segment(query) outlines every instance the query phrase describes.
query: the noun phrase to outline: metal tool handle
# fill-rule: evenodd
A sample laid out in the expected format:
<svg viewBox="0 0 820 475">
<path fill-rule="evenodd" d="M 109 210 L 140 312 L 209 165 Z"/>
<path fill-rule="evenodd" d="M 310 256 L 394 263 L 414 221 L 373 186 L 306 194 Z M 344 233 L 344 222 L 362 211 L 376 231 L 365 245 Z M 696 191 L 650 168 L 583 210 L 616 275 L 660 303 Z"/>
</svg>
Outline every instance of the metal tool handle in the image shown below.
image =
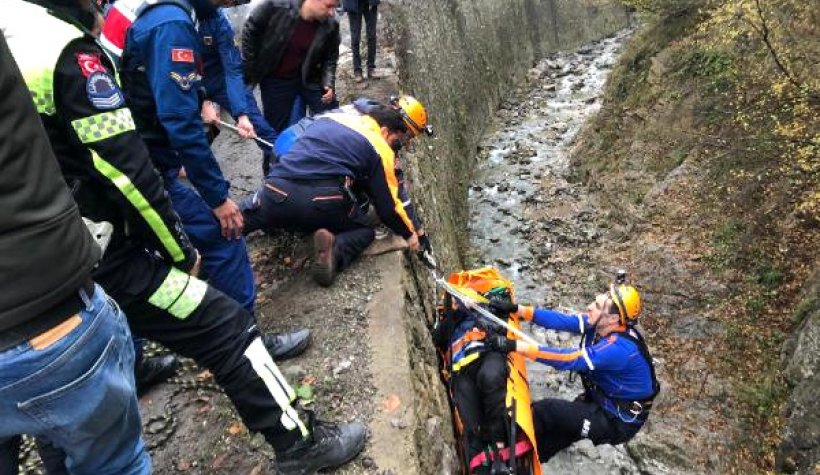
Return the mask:
<svg viewBox="0 0 820 475">
<path fill-rule="evenodd" d="M 237 133 L 240 133 L 239 129 L 234 125 L 221 120 L 216 120 L 220 125 L 225 127 Z M 253 137 L 253 139 L 262 144 L 273 149 L 274 145 L 267 141 L 258 137 Z"/>
</svg>

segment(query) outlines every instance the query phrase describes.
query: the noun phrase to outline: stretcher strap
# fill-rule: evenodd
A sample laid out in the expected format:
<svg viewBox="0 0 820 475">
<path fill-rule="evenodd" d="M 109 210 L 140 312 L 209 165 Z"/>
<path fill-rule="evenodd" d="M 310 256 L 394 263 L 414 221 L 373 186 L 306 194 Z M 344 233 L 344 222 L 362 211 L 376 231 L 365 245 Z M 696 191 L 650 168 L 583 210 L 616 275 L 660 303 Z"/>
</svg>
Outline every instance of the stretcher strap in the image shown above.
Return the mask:
<svg viewBox="0 0 820 475">
<path fill-rule="evenodd" d="M 486 452 L 481 452 L 470 460 L 470 471 L 484 464 L 495 460 L 495 454 L 500 452 L 501 459 L 505 461 L 509 459 L 509 448 L 506 447 L 490 454 L 490 460 L 487 460 L 487 456 Z M 524 439 L 517 442 L 515 446 L 515 454 L 517 458 L 525 454 L 534 448 L 528 439 Z"/>
</svg>

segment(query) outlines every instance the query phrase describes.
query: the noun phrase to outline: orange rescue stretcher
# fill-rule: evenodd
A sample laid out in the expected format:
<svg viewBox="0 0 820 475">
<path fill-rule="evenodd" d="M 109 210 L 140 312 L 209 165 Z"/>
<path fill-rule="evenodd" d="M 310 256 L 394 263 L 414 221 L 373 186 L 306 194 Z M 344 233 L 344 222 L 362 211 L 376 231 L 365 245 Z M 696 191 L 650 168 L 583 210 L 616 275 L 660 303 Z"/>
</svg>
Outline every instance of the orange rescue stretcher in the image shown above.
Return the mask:
<svg viewBox="0 0 820 475">
<path fill-rule="evenodd" d="M 497 452 L 504 462 L 507 475 L 542 475 L 541 467 L 538 455 L 531 406 L 531 398 L 524 356 L 514 352 L 507 355 L 508 373 L 506 396 L 506 403 L 509 426 L 510 441 L 505 448 Z M 500 287 L 507 288 L 511 297 L 515 302 L 513 283 L 502 276 L 493 266 L 453 273 L 448 276 L 447 281 L 463 295 L 475 297 L 472 300 L 483 301 L 482 295 L 491 290 Z M 457 444 L 463 475 L 470 474 L 487 459 L 484 453 L 467 461 L 468 445 L 465 431 L 454 402 L 452 390 L 450 393 L 450 401 L 454 416 Z M 442 377 L 446 384 L 452 375 L 448 369 L 449 354 L 439 352 Z M 439 318 L 444 318 L 445 309 L 455 304 L 451 295 L 445 292 L 443 300 L 444 304 L 438 308 Z M 520 323 L 517 315 L 511 314 L 507 323 L 520 330 Z M 506 337 L 513 339 L 517 337 L 509 330 Z M 509 449 L 510 445 L 514 446 L 514 452 Z"/>
</svg>

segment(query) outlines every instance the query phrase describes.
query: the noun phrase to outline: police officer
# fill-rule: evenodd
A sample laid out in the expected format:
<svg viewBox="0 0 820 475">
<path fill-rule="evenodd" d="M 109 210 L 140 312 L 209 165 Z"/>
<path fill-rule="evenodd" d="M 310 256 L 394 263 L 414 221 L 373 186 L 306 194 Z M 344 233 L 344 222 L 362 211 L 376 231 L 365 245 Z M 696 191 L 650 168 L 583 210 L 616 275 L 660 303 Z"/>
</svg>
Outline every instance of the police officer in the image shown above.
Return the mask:
<svg viewBox="0 0 820 475">
<path fill-rule="evenodd" d="M 253 274 L 241 230 L 243 224 L 241 212 L 229 195 L 229 187 L 210 148 L 200 116 L 201 89 L 200 42 L 191 15 L 208 18 L 217 12 L 210 0 L 188 0 L 149 2 L 141 0 L 120 0 L 109 10 L 100 41 L 115 56 L 120 55 L 120 73 L 126 100 L 133 113 L 137 129 L 147 144 L 154 164 L 163 176 L 166 188 L 192 242 L 203 255 L 203 270 L 213 285 L 238 301 L 250 312 L 254 311 L 256 289 Z M 194 190 L 179 180 L 179 171 L 183 165 Z"/>
<path fill-rule="evenodd" d="M 206 100 L 214 102 L 223 110 L 227 111 L 236 121 L 236 125 L 246 139 L 257 136 L 270 143 L 275 143 L 276 133 L 263 117 L 251 89 L 246 87 L 242 75 L 242 59 L 235 41 L 235 33 L 224 9 L 220 8 L 211 16 L 198 19 L 197 29 L 202 42 L 203 84 Z M 269 168 L 272 150 L 259 142 L 263 155 L 263 172 Z M 235 2 L 237 4 L 247 3 L 247 0 Z M 224 0 L 230 4 L 233 0 Z"/>
<path fill-rule="evenodd" d="M 96 220 L 114 225 L 108 249 L 94 275 L 126 311 L 134 333 L 160 342 L 172 350 L 189 357 L 212 372 L 250 430 L 260 432 L 275 450 L 283 473 L 299 473 L 337 465 L 357 454 L 364 442 L 364 427 L 356 423 L 339 426 L 313 421 L 305 424 L 292 405 L 296 394 L 282 376 L 265 347 L 253 317 L 234 300 L 191 275 L 198 271 L 198 254 L 187 239 L 137 133 L 123 94 L 112 75 L 113 65 L 90 35 L 94 17 L 84 0 L 43 0 L 50 10 L 18 0 L 14 0 L 1 18 L 14 30 L 16 56 L 27 61 L 27 82 L 58 156 L 65 178 L 73 185 L 82 211 Z M 49 31 L 49 42 L 37 41 L 34 36 Z"/>
<path fill-rule="evenodd" d="M 620 274 L 617 280 L 607 291 L 600 294 L 589 304 L 586 314 L 567 315 L 553 310 L 523 306 L 497 301 L 491 304 L 497 311 L 514 312 L 541 327 L 583 335 L 580 348 L 565 349 L 531 345 L 519 340 L 509 340 L 503 336 L 494 337 L 492 345 L 504 351 L 517 351 L 532 359 L 564 371 L 576 371 L 581 374 L 585 392 L 574 401 L 549 398 L 537 402 L 532 406 L 539 456 L 544 462 L 576 441 L 589 438 L 594 444 L 621 444 L 633 438 L 648 418 L 652 403 L 660 388 L 656 378 L 652 359 L 642 336 L 635 327 L 641 306 L 639 292 L 632 286 L 624 283 L 625 274 Z"/>
<path fill-rule="evenodd" d="M 246 232 L 282 228 L 314 232 L 313 278 L 322 286 L 331 285 L 337 272 L 347 267 L 373 240 L 375 235 L 352 190 L 356 188 L 367 194 L 382 222 L 395 233 L 406 239 L 411 250 L 418 250 L 419 244 L 416 229 L 399 195 L 399 184 L 395 172 L 395 152 L 426 127 L 426 114 L 422 123 L 411 129 L 399 110 L 387 104 L 374 105 L 365 115 L 338 110 L 318 117 L 271 169 L 266 183 L 256 194 L 244 201 L 242 206 L 246 222 Z"/>
</svg>

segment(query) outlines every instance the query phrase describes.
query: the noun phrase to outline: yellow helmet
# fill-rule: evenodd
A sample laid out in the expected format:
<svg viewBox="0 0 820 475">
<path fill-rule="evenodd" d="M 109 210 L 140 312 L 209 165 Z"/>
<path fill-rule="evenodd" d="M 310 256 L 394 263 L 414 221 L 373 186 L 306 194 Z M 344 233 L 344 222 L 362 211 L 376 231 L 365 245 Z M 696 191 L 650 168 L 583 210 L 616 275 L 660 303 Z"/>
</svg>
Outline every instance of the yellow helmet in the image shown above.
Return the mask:
<svg viewBox="0 0 820 475">
<path fill-rule="evenodd" d="M 641 307 L 640 295 L 636 288 L 630 285 L 625 284 L 626 274 L 624 271 L 619 271 L 616 278 L 616 282 L 610 285 L 610 296 L 616 307 L 623 325 L 634 322 L 640 313 Z"/>
<path fill-rule="evenodd" d="M 419 135 L 423 132 L 428 135 L 433 135 L 432 127 L 427 124 L 427 115 L 426 110 L 422 103 L 411 96 L 406 95 L 399 97 L 391 97 L 390 104 L 397 108 L 408 129 L 415 137 Z"/>
</svg>

